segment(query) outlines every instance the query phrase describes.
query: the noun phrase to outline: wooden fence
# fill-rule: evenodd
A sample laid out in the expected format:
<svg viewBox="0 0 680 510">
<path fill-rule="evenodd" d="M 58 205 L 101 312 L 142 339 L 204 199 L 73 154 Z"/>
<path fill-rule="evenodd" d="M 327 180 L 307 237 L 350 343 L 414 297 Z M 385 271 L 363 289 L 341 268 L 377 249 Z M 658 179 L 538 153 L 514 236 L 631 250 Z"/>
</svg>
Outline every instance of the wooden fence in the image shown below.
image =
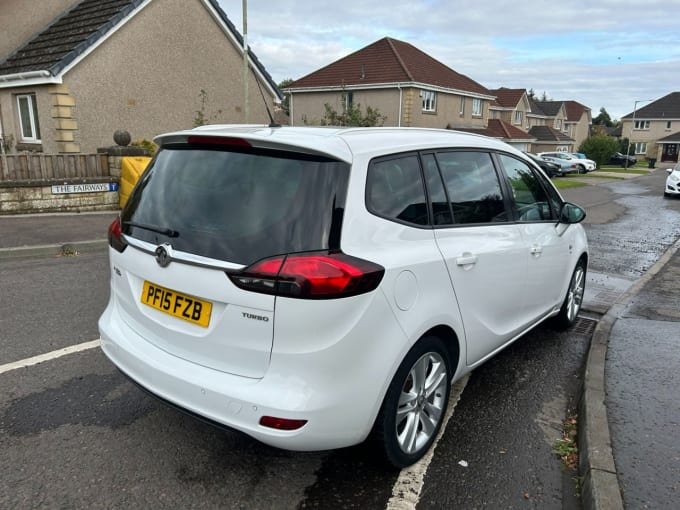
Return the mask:
<svg viewBox="0 0 680 510">
<path fill-rule="evenodd" d="M 18 155 L 1 155 L 0 160 L 0 182 L 5 181 L 44 180 L 95 177 L 106 177 L 110 176 L 107 154 L 57 154 L 53 155 L 39 154 L 20 154 Z"/>
</svg>

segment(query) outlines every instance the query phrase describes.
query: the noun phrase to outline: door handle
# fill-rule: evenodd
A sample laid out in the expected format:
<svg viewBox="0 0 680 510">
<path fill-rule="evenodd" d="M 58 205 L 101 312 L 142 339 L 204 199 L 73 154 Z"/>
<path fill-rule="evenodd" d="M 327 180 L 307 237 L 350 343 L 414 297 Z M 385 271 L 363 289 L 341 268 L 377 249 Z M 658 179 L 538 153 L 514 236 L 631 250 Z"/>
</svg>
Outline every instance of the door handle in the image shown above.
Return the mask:
<svg viewBox="0 0 680 510">
<path fill-rule="evenodd" d="M 538 245 L 533 245 L 530 250 L 530 253 L 533 255 L 540 255 L 542 252 L 543 251 L 542 246 Z"/>
<path fill-rule="evenodd" d="M 456 264 L 459 266 L 469 266 L 473 265 L 477 262 L 478 258 L 477 256 L 471 253 L 467 252 L 456 258 Z"/>
</svg>

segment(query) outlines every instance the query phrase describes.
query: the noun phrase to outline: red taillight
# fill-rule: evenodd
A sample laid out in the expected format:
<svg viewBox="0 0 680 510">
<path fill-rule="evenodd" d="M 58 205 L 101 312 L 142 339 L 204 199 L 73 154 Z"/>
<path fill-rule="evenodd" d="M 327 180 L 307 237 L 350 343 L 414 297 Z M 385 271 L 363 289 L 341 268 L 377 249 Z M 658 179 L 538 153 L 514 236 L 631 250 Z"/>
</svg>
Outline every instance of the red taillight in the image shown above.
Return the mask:
<svg viewBox="0 0 680 510">
<path fill-rule="evenodd" d="M 189 136 L 186 141 L 190 144 L 214 145 L 238 147 L 251 147 L 250 143 L 244 139 L 231 137 L 207 136 Z"/>
<path fill-rule="evenodd" d="M 259 261 L 239 273 L 232 273 L 228 275 L 238 287 L 251 291 L 304 299 L 328 299 L 352 296 L 372 291 L 378 286 L 384 274 L 384 268 L 371 262 L 339 253 L 309 253 L 275 257 Z"/>
<path fill-rule="evenodd" d="M 108 229 L 108 239 L 110 246 L 114 248 L 117 251 L 122 253 L 128 245 L 122 237 L 120 218 L 116 218 L 111 224 Z"/>
<path fill-rule="evenodd" d="M 270 428 L 289 431 L 292 430 L 296 430 L 300 428 L 306 424 L 308 420 L 294 419 L 290 419 L 280 418 L 268 416 L 263 416 L 260 420 L 260 425 Z"/>
</svg>

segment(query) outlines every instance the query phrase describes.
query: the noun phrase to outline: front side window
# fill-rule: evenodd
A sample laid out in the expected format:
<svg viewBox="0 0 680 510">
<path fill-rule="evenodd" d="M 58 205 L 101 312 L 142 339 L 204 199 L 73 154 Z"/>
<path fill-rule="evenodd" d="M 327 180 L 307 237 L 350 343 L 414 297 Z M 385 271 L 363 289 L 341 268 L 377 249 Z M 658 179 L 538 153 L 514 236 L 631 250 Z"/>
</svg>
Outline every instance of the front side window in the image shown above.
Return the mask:
<svg viewBox="0 0 680 510">
<path fill-rule="evenodd" d="M 503 166 L 512 191 L 512 201 L 517 220 L 521 222 L 551 221 L 556 219 L 557 209 L 556 204 L 552 203 L 557 199 L 551 200 L 542 185 L 538 177 L 526 163 L 506 155 L 498 155 Z"/>
<path fill-rule="evenodd" d="M 650 121 L 648 120 L 636 120 L 635 123 L 634 129 L 639 130 L 646 130 L 650 129 Z"/>
<path fill-rule="evenodd" d="M 636 142 L 635 145 L 635 154 L 646 154 L 647 152 L 647 143 L 643 142 Z"/>
<path fill-rule="evenodd" d="M 482 114 L 482 103 L 481 99 L 475 98 L 473 98 L 472 105 L 472 115 L 475 116 L 481 116 Z"/>
<path fill-rule="evenodd" d="M 436 92 L 432 91 L 422 91 L 422 110 L 428 112 L 434 112 L 436 109 Z"/>
<path fill-rule="evenodd" d="M 19 116 L 21 135 L 21 140 L 27 142 L 39 142 L 41 138 L 36 97 L 35 94 L 17 95 L 17 101 Z"/>
<path fill-rule="evenodd" d="M 460 102 L 460 107 L 459 112 L 460 116 L 464 116 L 465 112 L 465 97 L 461 97 Z"/>
<path fill-rule="evenodd" d="M 470 152 L 457 151 L 437 153 L 437 158 L 452 210 L 454 224 L 460 224 L 491 223 L 508 221 L 499 180 L 494 169 L 490 154 L 482 152 Z"/>
<path fill-rule="evenodd" d="M 561 130 L 562 126 L 562 120 L 560 119 L 556 119 L 555 122 L 555 129 L 560 130 Z"/>
<path fill-rule="evenodd" d="M 514 120 L 514 124 L 517 125 L 521 125 L 522 123 L 522 119 L 523 115 L 522 111 L 515 111 Z"/>
<path fill-rule="evenodd" d="M 666 128 L 666 130 L 671 130 L 672 128 L 672 121 L 667 121 Z"/>
<path fill-rule="evenodd" d="M 428 225 L 428 214 L 423 183 L 418 156 L 412 154 L 392 158 L 375 160 L 371 162 L 368 171 L 366 191 L 366 202 L 368 210 L 377 215 L 393 220 L 418 225 Z"/>
</svg>

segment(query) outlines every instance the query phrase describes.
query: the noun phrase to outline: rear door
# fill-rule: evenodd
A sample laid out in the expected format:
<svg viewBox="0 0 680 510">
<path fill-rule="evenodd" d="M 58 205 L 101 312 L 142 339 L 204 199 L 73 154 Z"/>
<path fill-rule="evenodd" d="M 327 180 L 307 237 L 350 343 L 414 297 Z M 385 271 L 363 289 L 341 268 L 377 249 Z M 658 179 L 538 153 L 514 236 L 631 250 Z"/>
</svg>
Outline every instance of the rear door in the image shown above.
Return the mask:
<svg viewBox="0 0 680 510">
<path fill-rule="evenodd" d="M 467 364 L 472 365 L 500 347 L 525 327 L 527 319 L 524 312 L 527 266 L 527 254 L 518 225 L 510 222 L 499 178 L 489 153 L 469 151 L 437 152 L 436 157 L 453 215 L 452 225 L 439 225 L 435 230 L 436 241 L 445 260 L 463 319 L 467 346 Z"/>
</svg>

